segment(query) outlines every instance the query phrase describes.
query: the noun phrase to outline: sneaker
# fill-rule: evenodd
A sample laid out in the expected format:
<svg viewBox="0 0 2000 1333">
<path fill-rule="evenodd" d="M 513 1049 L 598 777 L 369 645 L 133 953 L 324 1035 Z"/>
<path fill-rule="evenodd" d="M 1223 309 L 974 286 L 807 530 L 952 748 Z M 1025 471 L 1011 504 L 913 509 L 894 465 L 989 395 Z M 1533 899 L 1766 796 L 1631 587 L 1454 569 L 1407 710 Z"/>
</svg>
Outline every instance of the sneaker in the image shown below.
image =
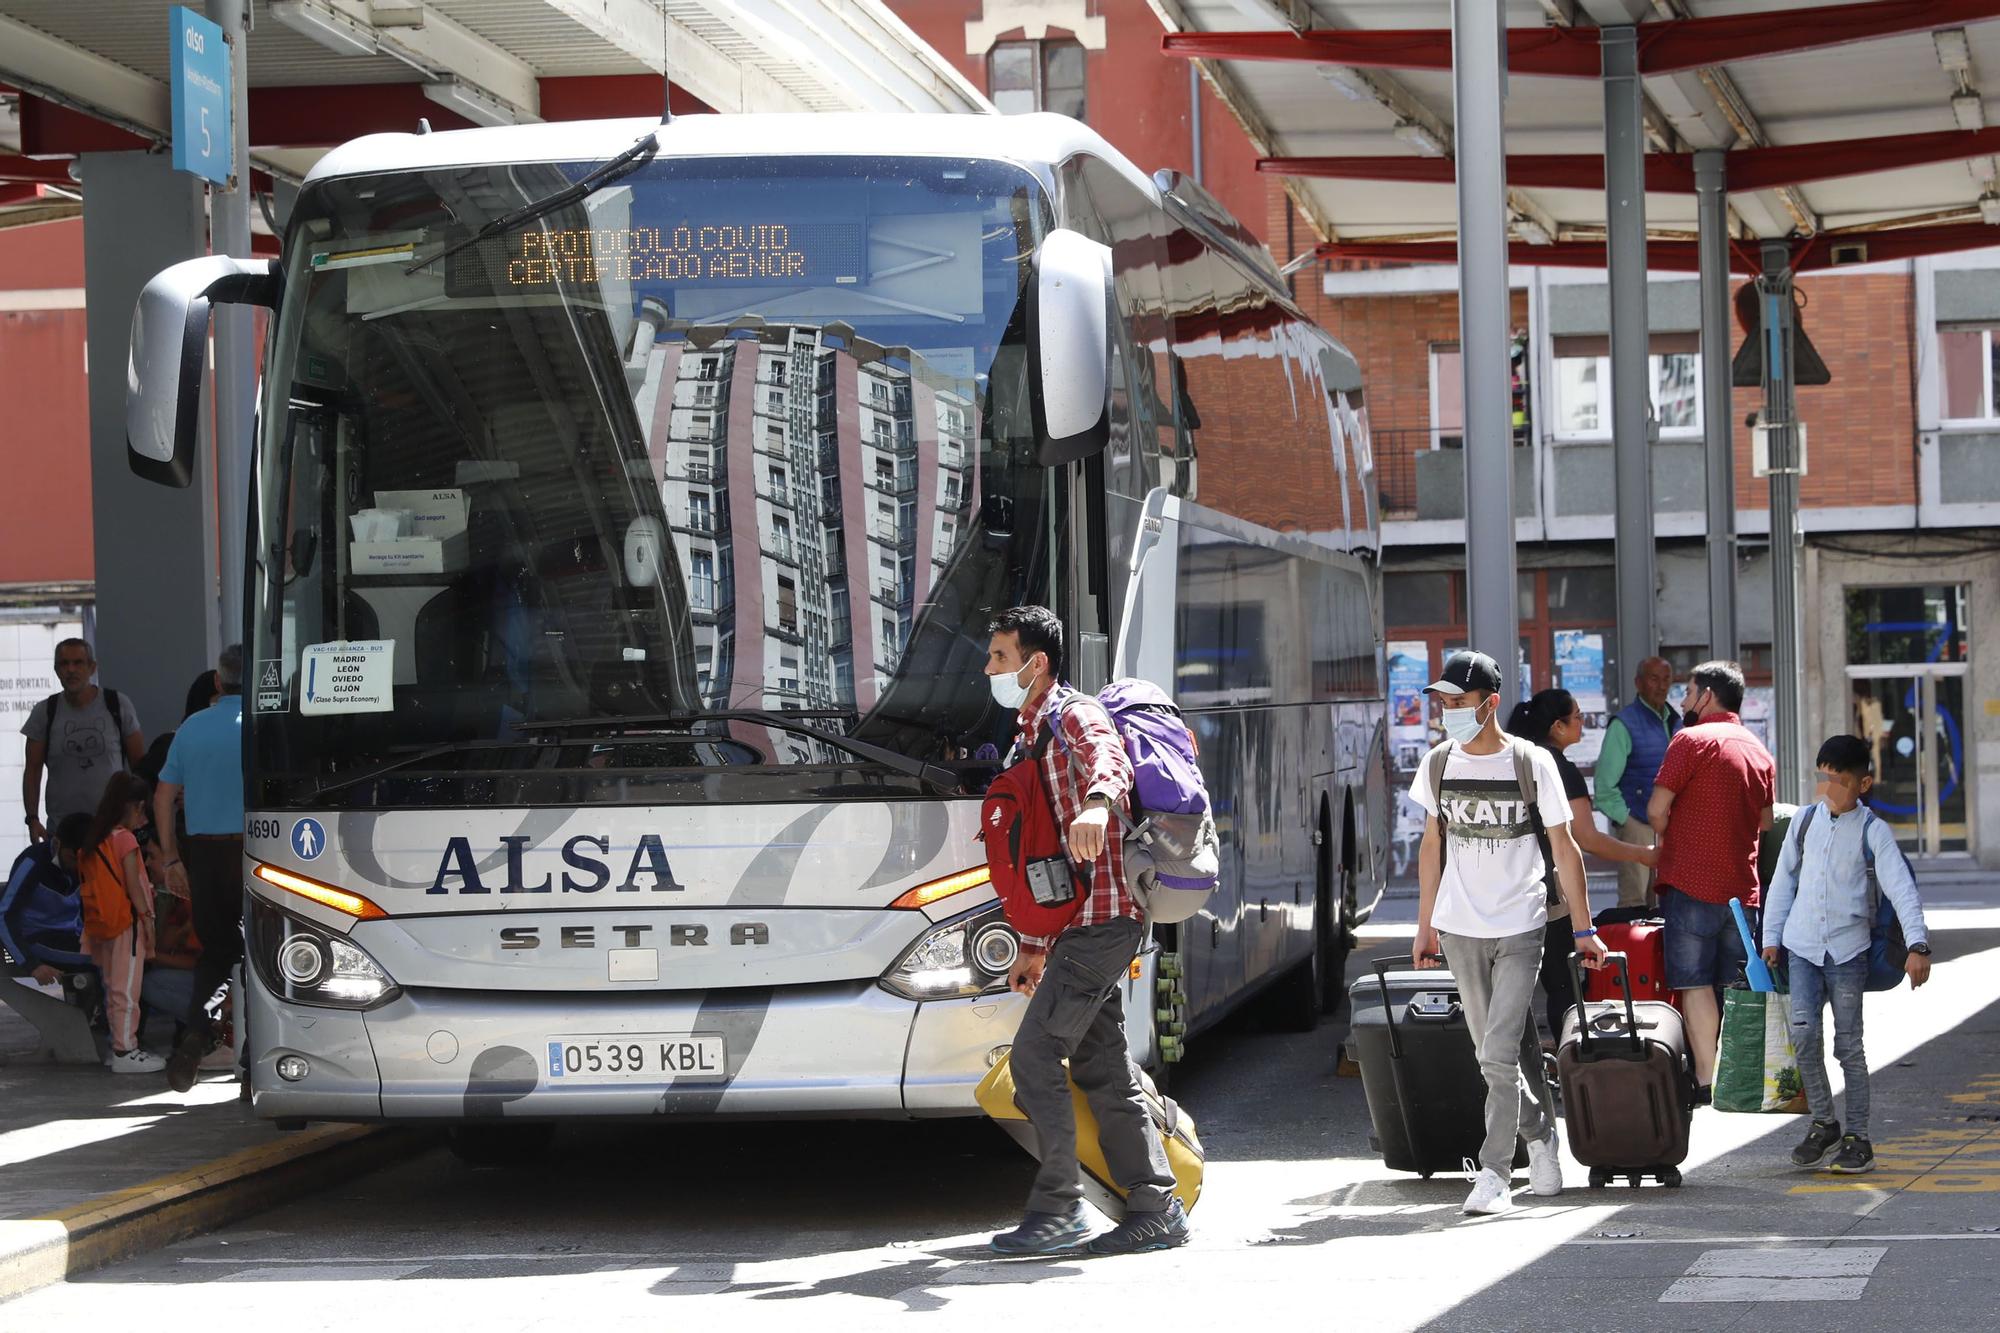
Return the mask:
<svg viewBox="0 0 2000 1333">
<path fill-rule="evenodd" d="M 148 1074 L 160 1072 L 167 1067 L 167 1062 L 158 1056 L 138 1048 L 129 1051 L 112 1053 L 107 1059 L 107 1065 L 115 1074 Z"/>
<path fill-rule="evenodd" d="M 1473 1187 L 1461 1209 L 1462 1213 L 1474 1215 L 1490 1215 L 1503 1213 L 1512 1210 L 1510 1181 L 1489 1168 L 1481 1168 L 1474 1179 Z"/>
<path fill-rule="evenodd" d="M 1799 1167 L 1808 1168 L 1816 1166 L 1841 1140 L 1841 1128 L 1837 1121 L 1814 1120 L 1805 1138 L 1791 1154 L 1791 1161 Z"/>
<path fill-rule="evenodd" d="M 1091 1240 L 1086 1247 L 1090 1254 L 1100 1256 L 1117 1255 L 1167 1249 L 1186 1244 L 1190 1235 L 1189 1224 L 1181 1202 L 1173 1197 L 1164 1210 L 1128 1214 L 1115 1228 Z"/>
<path fill-rule="evenodd" d="M 1869 1140 L 1850 1133 L 1841 1139 L 1840 1146 L 1832 1161 L 1826 1169 L 1834 1174 L 1861 1174 L 1874 1170 L 1874 1154 Z"/>
<path fill-rule="evenodd" d="M 1545 1139 L 1528 1142 L 1530 1191 L 1537 1196 L 1548 1197 L 1560 1194 L 1563 1184 L 1563 1176 L 1559 1134 L 1553 1128 Z"/>
<path fill-rule="evenodd" d="M 176 1092 L 184 1093 L 190 1090 L 196 1080 L 199 1063 L 207 1053 L 207 1033 L 191 1029 L 182 1035 L 165 1064 L 169 1086 Z"/>
<path fill-rule="evenodd" d="M 1075 1249 L 1091 1230 L 1081 1203 L 1072 1205 L 1067 1213 L 1028 1211 L 1016 1230 L 992 1236 L 990 1247 L 994 1252 L 1010 1255 L 1034 1255 L 1059 1253 Z"/>
</svg>

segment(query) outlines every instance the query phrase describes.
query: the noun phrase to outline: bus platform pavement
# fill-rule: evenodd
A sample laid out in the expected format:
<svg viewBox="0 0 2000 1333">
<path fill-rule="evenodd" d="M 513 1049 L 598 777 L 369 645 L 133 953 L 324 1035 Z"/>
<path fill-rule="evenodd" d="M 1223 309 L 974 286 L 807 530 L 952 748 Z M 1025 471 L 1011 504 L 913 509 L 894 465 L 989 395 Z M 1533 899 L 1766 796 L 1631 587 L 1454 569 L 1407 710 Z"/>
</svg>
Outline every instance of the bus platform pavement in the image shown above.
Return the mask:
<svg viewBox="0 0 2000 1333">
<path fill-rule="evenodd" d="M 326 1180 L 413 1148 L 416 1137 L 353 1126 L 320 1126 L 289 1134 L 255 1118 L 231 1071 L 205 1072 L 188 1094 L 173 1093 L 162 1074 L 118 1075 L 101 1066 L 51 1063 L 37 1058 L 36 1030 L 10 1010 L 0 1007 L 0 1300 L 204 1230 L 234 1221 Z"/>
</svg>

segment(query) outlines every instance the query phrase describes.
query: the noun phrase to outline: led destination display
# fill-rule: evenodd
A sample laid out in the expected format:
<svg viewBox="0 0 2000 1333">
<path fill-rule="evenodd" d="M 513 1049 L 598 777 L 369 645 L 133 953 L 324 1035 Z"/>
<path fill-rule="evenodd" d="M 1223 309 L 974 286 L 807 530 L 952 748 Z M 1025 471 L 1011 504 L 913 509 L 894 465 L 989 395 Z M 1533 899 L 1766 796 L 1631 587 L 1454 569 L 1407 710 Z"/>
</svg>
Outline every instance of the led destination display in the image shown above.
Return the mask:
<svg viewBox="0 0 2000 1333">
<path fill-rule="evenodd" d="M 446 260 L 446 286 L 448 295 L 547 294 L 605 281 L 684 285 L 846 285 L 865 280 L 865 228 L 858 222 L 790 222 L 747 219 L 606 228 L 527 229 L 466 250 Z"/>
</svg>

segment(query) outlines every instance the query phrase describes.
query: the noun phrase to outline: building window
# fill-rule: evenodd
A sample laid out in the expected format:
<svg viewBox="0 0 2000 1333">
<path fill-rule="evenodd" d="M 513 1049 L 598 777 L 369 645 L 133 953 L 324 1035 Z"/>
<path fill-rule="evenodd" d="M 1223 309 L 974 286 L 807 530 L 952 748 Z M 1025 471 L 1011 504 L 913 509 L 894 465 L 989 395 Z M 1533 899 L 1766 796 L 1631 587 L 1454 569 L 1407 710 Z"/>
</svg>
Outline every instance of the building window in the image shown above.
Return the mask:
<svg viewBox="0 0 2000 1333">
<path fill-rule="evenodd" d="M 700 533 L 712 532 L 712 518 L 710 496 L 704 491 L 691 491 L 689 495 L 689 525 L 692 531 Z"/>
<path fill-rule="evenodd" d="M 1608 338 L 1596 336 L 1558 336 L 1554 341 L 1555 436 L 1559 439 L 1606 439 L 1612 434 L 1611 371 Z M 1691 437 L 1700 434 L 1700 369 L 1697 338 L 1692 334 L 1655 334 L 1648 369 L 1652 411 L 1663 437 Z"/>
<path fill-rule="evenodd" d="M 1433 344 L 1430 350 L 1431 398 L 1431 448 L 1459 448 L 1463 446 L 1464 415 L 1461 358 L 1458 344 Z"/>
<path fill-rule="evenodd" d="M 697 610 L 712 611 L 715 607 L 715 571 L 714 558 L 710 553 L 696 552 L 690 556 L 690 605 Z"/>
<path fill-rule="evenodd" d="M 1082 120 L 1086 118 L 1084 47 L 1073 40 L 998 42 L 989 53 L 989 96 L 1003 115 L 1047 111 Z"/>
<path fill-rule="evenodd" d="M 787 475 L 783 467 L 771 466 L 768 474 L 771 487 L 775 497 L 781 499 L 786 498 L 787 484 Z"/>
<path fill-rule="evenodd" d="M 789 560 L 793 558 L 792 537 L 792 529 L 790 521 L 782 516 L 772 516 L 772 543 L 774 553 L 780 558 Z"/>
<path fill-rule="evenodd" d="M 706 483 L 711 477 L 711 453 L 705 448 L 689 449 L 687 466 L 689 480 Z"/>
<path fill-rule="evenodd" d="M 790 577 L 780 576 L 777 580 L 778 624 L 783 631 L 797 633 L 797 616 L 796 585 Z"/>
<path fill-rule="evenodd" d="M 690 439 L 705 440 L 713 438 L 713 415 L 705 412 L 691 413 L 689 420 Z"/>
<path fill-rule="evenodd" d="M 1996 403 L 1994 328 L 1979 326 L 1939 327 L 1937 334 L 1942 416 L 1946 422 L 1989 422 L 2000 417 L 2000 403 Z"/>
</svg>

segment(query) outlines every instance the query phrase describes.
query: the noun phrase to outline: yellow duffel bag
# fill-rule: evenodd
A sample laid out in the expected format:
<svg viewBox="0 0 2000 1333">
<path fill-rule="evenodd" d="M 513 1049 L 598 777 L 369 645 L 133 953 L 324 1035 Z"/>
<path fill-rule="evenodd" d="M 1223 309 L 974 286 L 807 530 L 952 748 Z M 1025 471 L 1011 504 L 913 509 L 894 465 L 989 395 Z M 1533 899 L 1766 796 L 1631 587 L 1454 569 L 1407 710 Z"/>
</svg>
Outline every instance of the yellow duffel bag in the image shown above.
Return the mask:
<svg viewBox="0 0 2000 1333">
<path fill-rule="evenodd" d="M 1152 1120 L 1162 1139 L 1176 1184 L 1173 1193 L 1191 1213 L 1201 1195 L 1205 1156 L 1192 1117 L 1173 1100 L 1160 1094 L 1144 1071 L 1137 1072 L 1142 1094 Z M 1084 1174 L 1082 1183 L 1086 1199 L 1112 1219 L 1124 1217 L 1123 1193 L 1111 1179 L 1099 1141 L 1098 1125 L 1083 1093 L 1070 1083 L 1077 1134 L 1077 1158 Z M 980 1083 L 975 1094 L 978 1105 L 1029 1154 L 1040 1159 L 1037 1134 L 1024 1111 L 1017 1105 L 1010 1053 L 1002 1056 Z"/>
</svg>

